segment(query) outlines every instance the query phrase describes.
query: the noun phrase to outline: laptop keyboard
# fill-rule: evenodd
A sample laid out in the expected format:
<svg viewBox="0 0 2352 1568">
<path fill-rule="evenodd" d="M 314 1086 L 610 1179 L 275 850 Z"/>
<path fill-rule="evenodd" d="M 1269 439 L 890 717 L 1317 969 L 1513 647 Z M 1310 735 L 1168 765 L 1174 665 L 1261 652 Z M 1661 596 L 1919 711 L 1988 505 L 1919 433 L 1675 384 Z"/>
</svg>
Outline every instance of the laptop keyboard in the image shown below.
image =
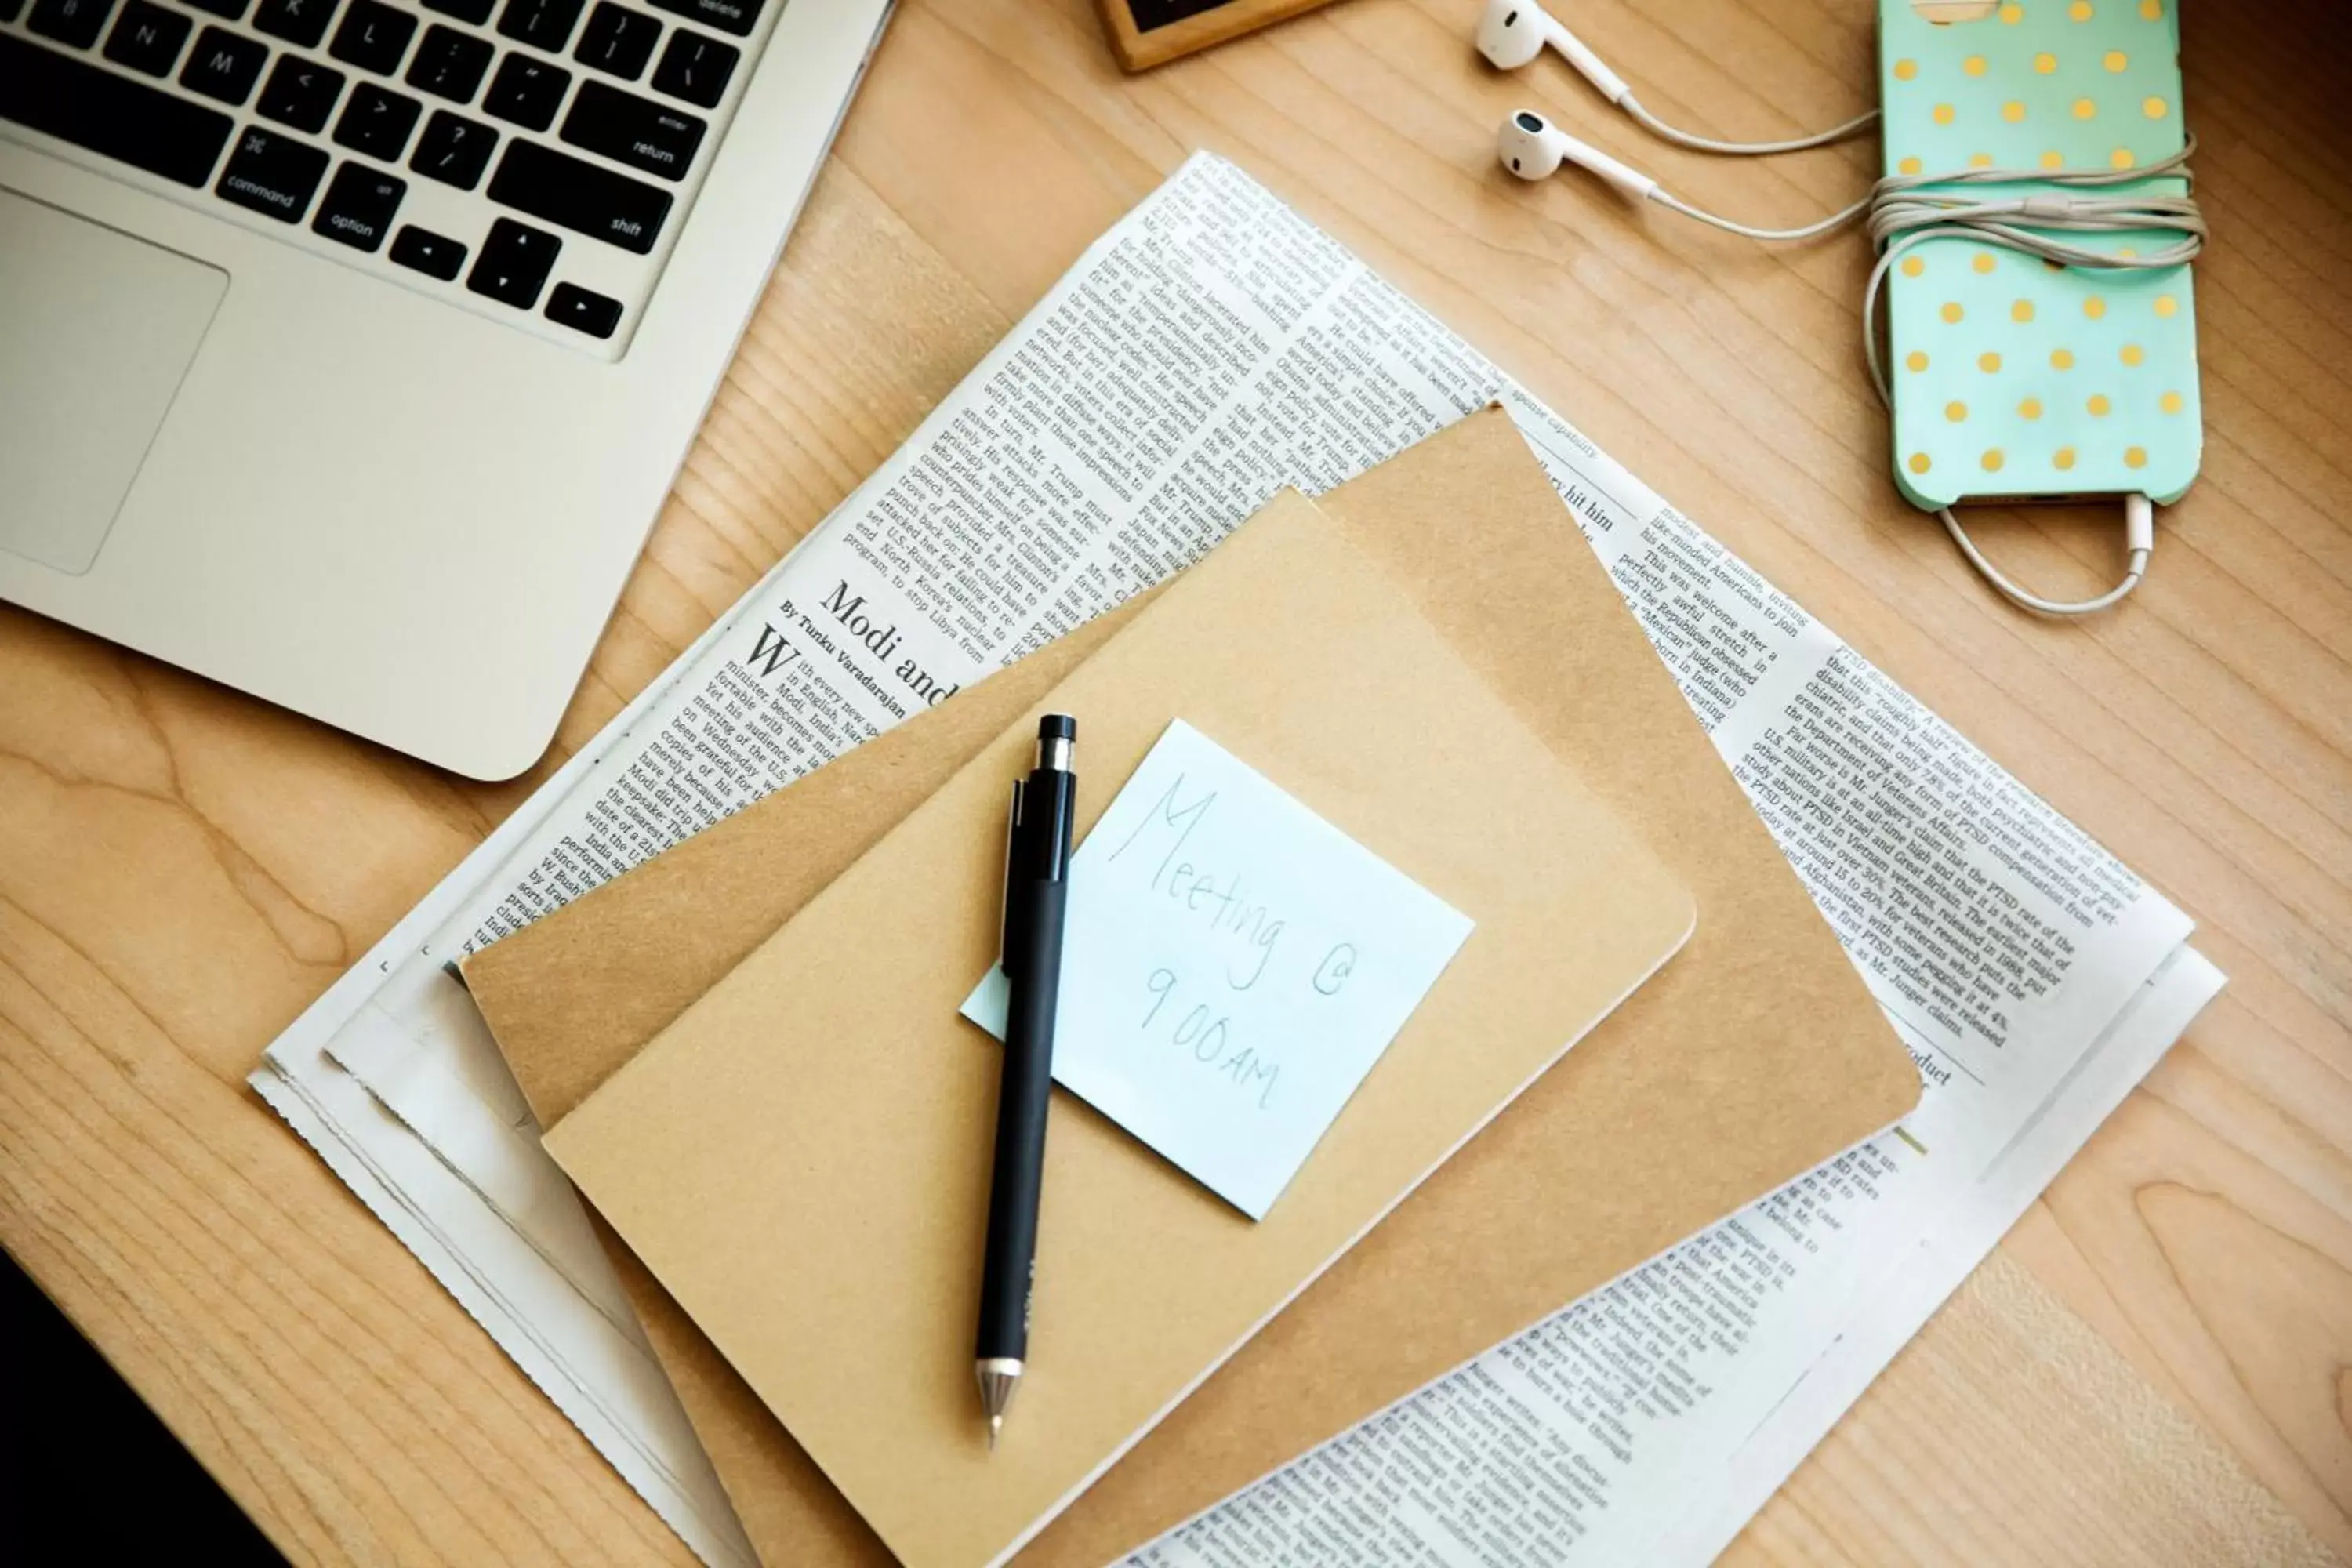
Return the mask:
<svg viewBox="0 0 2352 1568">
<path fill-rule="evenodd" d="M 135 184 L 524 329 L 618 357 L 740 96 L 747 68 L 782 0 L 0 0 L 0 132 L 110 172 Z"/>
</svg>

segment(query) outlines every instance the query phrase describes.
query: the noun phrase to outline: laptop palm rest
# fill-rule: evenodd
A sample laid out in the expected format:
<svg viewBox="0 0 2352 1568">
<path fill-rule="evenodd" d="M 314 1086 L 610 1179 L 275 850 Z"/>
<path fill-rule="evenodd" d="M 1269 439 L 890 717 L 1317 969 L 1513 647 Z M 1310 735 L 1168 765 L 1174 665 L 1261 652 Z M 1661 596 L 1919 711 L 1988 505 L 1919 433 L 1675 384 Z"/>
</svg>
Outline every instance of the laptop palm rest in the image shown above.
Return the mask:
<svg viewBox="0 0 2352 1568">
<path fill-rule="evenodd" d="M 79 574 L 89 568 L 187 372 L 228 283 L 227 272 L 0 188 L 0 546 L 65 573 Z"/>
</svg>

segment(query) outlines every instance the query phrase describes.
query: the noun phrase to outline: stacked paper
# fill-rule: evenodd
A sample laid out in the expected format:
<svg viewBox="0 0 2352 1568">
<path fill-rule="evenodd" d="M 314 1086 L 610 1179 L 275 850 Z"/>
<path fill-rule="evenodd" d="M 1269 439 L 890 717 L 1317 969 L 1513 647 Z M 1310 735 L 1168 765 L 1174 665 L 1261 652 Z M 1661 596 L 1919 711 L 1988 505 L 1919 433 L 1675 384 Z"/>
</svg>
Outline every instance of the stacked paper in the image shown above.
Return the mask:
<svg viewBox="0 0 2352 1568">
<path fill-rule="evenodd" d="M 556 775 L 271 1047 L 254 1082 L 709 1562 L 748 1562 L 748 1550 L 575 1205 L 531 1140 L 530 1119 L 445 963 L 553 909 L 912 711 L 906 693 L 859 689 L 824 704 L 776 681 L 782 628 L 845 588 L 845 563 L 882 563 L 948 621 L 950 661 L 915 672 L 935 685 L 964 682 L 1173 571 L 1286 483 L 1319 491 L 1495 398 L 1508 406 L 1687 697 L 1920 1063 L 1928 1099 L 1904 1130 L 1834 1162 L 1234 1500 L 1157 1551 L 1204 1552 L 1218 1539 L 1393 1537 L 1450 1556 L 1510 1562 L 1538 1530 L 1568 1529 L 1591 1560 L 1699 1561 L 1740 1523 L 2221 983 L 2186 943 L 2188 918 L 1462 342 L 1228 163 L 1198 155 L 1098 244 L 883 471 Z M 1743 1483 L 1701 1522 L 1686 1506 L 1691 1479 L 1729 1464 Z M 1395 1507 L 1378 1500 L 1443 1452 L 1444 1477 Z M 1740 1302 L 1737 1336 L 1696 1331 L 1704 1302 Z M 906 552 L 908 518 L 932 519 L 936 551 Z M 1627 1359 L 1623 1334 L 1668 1350 Z"/>
</svg>

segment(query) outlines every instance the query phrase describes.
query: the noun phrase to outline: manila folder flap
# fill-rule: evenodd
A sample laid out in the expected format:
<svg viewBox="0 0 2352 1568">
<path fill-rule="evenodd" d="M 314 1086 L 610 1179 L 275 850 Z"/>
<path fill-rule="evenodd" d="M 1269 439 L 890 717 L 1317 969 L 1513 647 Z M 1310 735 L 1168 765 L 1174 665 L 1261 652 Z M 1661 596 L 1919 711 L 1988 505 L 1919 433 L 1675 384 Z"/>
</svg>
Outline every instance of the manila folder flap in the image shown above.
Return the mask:
<svg viewBox="0 0 2352 1568">
<path fill-rule="evenodd" d="M 976 1413 L 971 1352 L 999 1054 L 955 1009 L 995 956 L 1006 782 L 1025 769 L 1034 721 L 1016 722 L 547 1134 L 557 1160 L 896 1553 L 919 1565 L 987 1563 L 1019 1545 L 1419 1182 L 1683 945 L 1696 918 L 1690 894 L 1438 635 L 1404 592 L 1305 499 L 1286 493 L 1167 590 L 1040 704 L 1079 716 L 1082 834 L 1171 721 L 1183 717 L 1477 925 L 1263 1222 L 1251 1223 L 1070 1096 L 1058 1093 L 1048 1152 L 1028 1376 L 1004 1447 L 991 1456 Z"/>
</svg>

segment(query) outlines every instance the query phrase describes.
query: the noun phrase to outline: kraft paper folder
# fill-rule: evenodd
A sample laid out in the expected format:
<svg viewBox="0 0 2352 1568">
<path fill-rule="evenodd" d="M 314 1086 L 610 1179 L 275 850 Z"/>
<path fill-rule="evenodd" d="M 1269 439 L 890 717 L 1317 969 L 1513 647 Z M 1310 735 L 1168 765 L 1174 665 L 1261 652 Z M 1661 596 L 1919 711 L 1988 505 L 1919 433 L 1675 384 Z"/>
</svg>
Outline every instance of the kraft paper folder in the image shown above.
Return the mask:
<svg viewBox="0 0 2352 1568">
<path fill-rule="evenodd" d="M 1023 1552 L 1021 1561 L 1094 1565 L 1141 1542 L 1910 1110 L 1918 1089 L 1907 1058 L 1507 417 L 1492 410 L 1458 425 L 1321 499 L 1318 504 L 1416 595 L 1423 614 L 1580 774 L 1633 823 L 1698 898 L 1699 927 L 1686 949 L 1181 1405 Z M 1130 604 L 467 961 L 465 974 L 542 1123 L 551 1126 L 1136 612 Z M 756 1546 L 768 1564 L 887 1562 L 882 1546 L 657 1282 L 615 1241 L 614 1261 Z"/>
<path fill-rule="evenodd" d="M 544 1137 L 558 1162 L 889 1546 L 913 1568 L 979 1568 L 1014 1550 L 1280 1308 L 1684 945 L 1696 917 L 1691 896 L 1454 651 L 1398 587 L 1307 499 L 1286 491 L 1187 572 Z M 1076 1096 L 1057 1092 L 1046 1150 L 1029 1373 L 1005 1443 L 992 1452 L 975 1407 L 971 1347 L 1001 1053 L 957 1008 L 998 953 L 1005 782 L 1025 770 L 1042 710 L 1079 714 L 1083 746 L 1076 823 L 1080 841 L 1171 722 L 1182 719 L 1476 925 L 1270 1208 L 1255 1222 Z"/>
</svg>

